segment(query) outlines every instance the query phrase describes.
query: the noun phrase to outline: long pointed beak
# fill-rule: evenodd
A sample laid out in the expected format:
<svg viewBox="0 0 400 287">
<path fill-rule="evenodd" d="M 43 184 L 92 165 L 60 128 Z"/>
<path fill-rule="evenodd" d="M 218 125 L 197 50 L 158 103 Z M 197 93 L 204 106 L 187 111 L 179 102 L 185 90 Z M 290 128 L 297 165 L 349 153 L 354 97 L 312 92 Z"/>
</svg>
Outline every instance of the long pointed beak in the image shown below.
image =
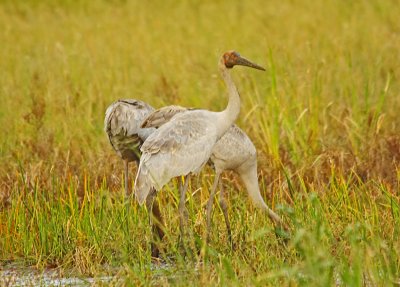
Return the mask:
<svg viewBox="0 0 400 287">
<path fill-rule="evenodd" d="M 260 70 L 265 71 L 267 70 L 261 66 L 254 63 L 240 56 L 240 57 L 237 58 L 235 65 L 239 65 L 246 66 Z"/>
</svg>

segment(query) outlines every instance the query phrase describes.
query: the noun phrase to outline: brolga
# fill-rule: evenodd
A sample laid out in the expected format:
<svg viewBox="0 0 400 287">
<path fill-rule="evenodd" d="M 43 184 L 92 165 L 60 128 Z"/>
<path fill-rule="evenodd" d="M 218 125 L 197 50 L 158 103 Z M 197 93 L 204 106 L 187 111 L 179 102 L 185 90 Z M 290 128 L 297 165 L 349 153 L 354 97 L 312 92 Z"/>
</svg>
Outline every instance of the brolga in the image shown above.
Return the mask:
<svg viewBox="0 0 400 287">
<path fill-rule="evenodd" d="M 141 128 L 141 124 L 144 118 L 155 109 L 143 101 L 132 99 L 122 99 L 113 103 L 107 108 L 105 117 L 104 128 L 108 136 L 110 142 L 113 148 L 124 161 L 125 181 L 125 189 L 126 197 L 129 197 L 128 164 L 133 161 L 139 165 L 140 155 L 140 146 L 151 133 L 155 131 L 155 128 Z M 160 209 L 157 201 L 148 201 L 147 205 L 154 240 L 151 244 L 152 256 L 158 258 L 159 252 L 155 242 L 164 237 L 163 222 Z M 155 224 L 151 223 L 155 220 Z"/>
<path fill-rule="evenodd" d="M 106 111 L 104 125 L 104 129 L 108 136 L 109 141 L 116 153 L 121 157 L 124 162 L 125 182 L 125 192 L 128 197 L 129 192 L 128 189 L 128 168 L 129 162 L 135 162 L 139 165 L 140 155 L 140 146 L 145 140 L 155 129 L 153 128 L 141 128 L 141 124 L 148 114 L 154 111 L 154 108 L 142 101 L 133 99 L 120 99 L 111 104 Z"/>
<path fill-rule="evenodd" d="M 248 194 L 255 206 L 265 211 L 276 227 L 283 229 L 282 231 L 288 232 L 289 230 L 280 217 L 266 204 L 261 195 L 258 183 L 257 172 L 257 154 L 255 146 L 245 132 L 237 126 L 234 123 L 223 136 L 217 141 L 212 150 L 210 161 L 213 165 L 216 173 L 213 185 L 207 205 L 207 241 L 208 241 L 211 228 L 211 217 L 213 201 L 216 193 L 221 174 L 225 171 L 231 170 L 237 173 L 241 178 L 246 188 Z M 176 106 L 167 106 L 153 112 L 148 115 L 142 124 L 142 128 L 158 128 L 173 118 L 175 115 L 188 110 L 187 108 Z M 224 195 L 223 185 L 221 182 L 220 189 L 219 200 L 220 206 L 223 212 L 229 240 L 233 247 L 233 243 L 227 208 L 227 204 Z"/>
<path fill-rule="evenodd" d="M 147 201 L 151 201 L 155 194 L 159 190 L 174 177 L 185 176 L 184 184 L 180 190 L 180 196 L 179 211 L 181 227 L 185 219 L 185 195 L 188 184 L 187 176 L 191 173 L 198 173 L 207 162 L 210 157 L 215 144 L 225 133 L 231 126 L 238 117 L 240 110 L 240 97 L 236 87 L 230 74 L 230 69 L 237 65 L 247 66 L 253 68 L 265 71 L 263 67 L 253 63 L 242 57 L 236 51 L 230 51 L 223 54 L 218 63 L 219 70 L 228 90 L 229 98 L 227 107 L 222 112 L 214 112 L 206 110 L 188 110 L 177 115 L 150 135 L 143 144 L 141 148 L 142 154 L 135 182 L 135 195 L 140 205 Z"/>
</svg>

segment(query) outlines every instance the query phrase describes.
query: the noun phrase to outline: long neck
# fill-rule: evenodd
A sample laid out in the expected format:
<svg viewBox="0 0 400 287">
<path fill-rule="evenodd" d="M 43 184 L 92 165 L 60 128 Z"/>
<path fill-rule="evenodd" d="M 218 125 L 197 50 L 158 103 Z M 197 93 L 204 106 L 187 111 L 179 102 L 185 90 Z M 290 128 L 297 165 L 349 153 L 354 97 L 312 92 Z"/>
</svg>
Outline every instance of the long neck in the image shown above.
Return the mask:
<svg viewBox="0 0 400 287">
<path fill-rule="evenodd" d="M 221 137 L 230 127 L 234 123 L 238 116 L 240 111 L 240 97 L 229 71 L 224 65 L 220 65 L 220 71 L 223 79 L 226 85 L 228 90 L 229 100 L 226 109 L 219 113 L 218 126 L 218 133 Z"/>
<path fill-rule="evenodd" d="M 249 195 L 254 204 L 258 207 L 267 212 L 269 218 L 277 225 L 281 225 L 282 221 L 280 217 L 272 210 L 270 209 L 264 201 L 261 195 L 258 182 L 257 173 L 257 164 L 253 164 L 252 166 L 249 166 L 243 169 L 239 170 L 240 177 L 241 177 Z"/>
</svg>

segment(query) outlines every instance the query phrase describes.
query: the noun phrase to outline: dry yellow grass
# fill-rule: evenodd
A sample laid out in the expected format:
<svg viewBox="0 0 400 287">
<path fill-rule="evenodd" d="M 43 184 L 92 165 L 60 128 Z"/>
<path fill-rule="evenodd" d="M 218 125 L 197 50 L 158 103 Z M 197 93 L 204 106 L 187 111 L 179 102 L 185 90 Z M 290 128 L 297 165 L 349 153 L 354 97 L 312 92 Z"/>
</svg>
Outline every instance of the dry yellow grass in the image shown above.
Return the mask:
<svg viewBox="0 0 400 287">
<path fill-rule="evenodd" d="M 145 212 L 133 203 L 127 211 L 118 197 L 122 192 L 122 164 L 109 145 L 102 129 L 105 108 L 117 98 L 138 98 L 156 107 L 173 104 L 219 110 L 226 104 L 225 88 L 217 73 L 216 62 L 222 52 L 234 49 L 269 69 L 263 74 L 238 69 L 233 72 L 242 98 L 243 106 L 238 123 L 249 135 L 259 151 L 260 182 L 264 195 L 274 208 L 284 205 L 280 211 L 297 231 L 288 255 L 270 238 L 271 226 L 244 198 L 242 188 L 233 174 L 225 176 L 230 196 L 232 221 L 240 252 L 231 253 L 226 249 L 223 226 L 217 222 L 213 257 L 199 272 L 190 271 L 190 264 L 177 264 L 174 271 L 186 273 L 186 280 L 198 279 L 199 284 L 223 285 L 228 281 L 238 285 L 333 285 L 337 277 L 346 285 L 358 286 L 367 279 L 381 285 L 393 281 L 399 273 L 399 231 L 400 93 L 400 29 L 398 23 L 400 5 L 395 1 L 251 1 L 243 2 L 205 1 L 179 2 L 101 1 L 2 1 L 0 5 L 0 127 L 0 258 L 27 259 L 40 265 L 52 264 L 76 268 L 85 273 L 94 273 L 103 262 L 118 265 L 128 264 L 122 273 L 133 282 L 183 285 L 190 281 L 158 278 L 146 267 L 148 231 Z M 212 173 L 208 168 L 191 186 L 202 190 L 190 197 L 188 205 L 195 241 L 200 239 L 204 222 L 201 206 L 207 199 Z M 179 256 L 173 247 L 177 235 L 174 185 L 159 195 L 168 221 L 170 256 Z M 113 242 L 125 242 L 122 252 Z M 65 238 L 57 238 L 54 234 L 70 234 Z"/>
</svg>

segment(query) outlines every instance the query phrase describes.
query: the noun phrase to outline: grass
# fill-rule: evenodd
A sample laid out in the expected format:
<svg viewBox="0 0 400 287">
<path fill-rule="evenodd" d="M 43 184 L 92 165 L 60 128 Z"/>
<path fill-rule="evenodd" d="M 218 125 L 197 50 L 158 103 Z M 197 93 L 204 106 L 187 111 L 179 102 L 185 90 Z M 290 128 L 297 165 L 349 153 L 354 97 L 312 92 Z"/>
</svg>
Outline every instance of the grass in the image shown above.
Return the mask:
<svg viewBox="0 0 400 287">
<path fill-rule="evenodd" d="M 2 1 L 0 5 L 0 125 L 2 129 L 0 140 L 0 261 L 5 262 L 10 260 L 41 268 L 58 267 L 62 272 L 94 276 L 117 274 L 122 281 L 109 284 L 142 285 L 173 285 L 308 286 L 361 286 L 370 284 L 384 286 L 396 284 L 400 276 L 400 193 L 400 122 L 398 117 L 400 85 L 399 29 L 397 24 L 400 7 L 396 1 L 316 1 L 188 2 L 180 1 L 173 5 L 159 1 L 144 3 L 136 1 Z M 150 235 L 145 208 L 123 200 L 122 163 L 112 150 L 102 129 L 105 108 L 117 98 L 138 98 L 158 107 L 173 104 L 220 110 L 226 105 L 225 88 L 217 73 L 216 62 L 223 51 L 234 49 L 268 69 L 265 74 L 238 67 L 233 72 L 242 100 L 242 109 L 238 123 L 250 136 L 258 149 L 259 179 L 264 198 L 293 228 L 293 239 L 287 248 L 281 247 L 273 234 L 273 227 L 264 214 L 252 207 L 238 178 L 230 173 L 223 176 L 229 199 L 229 212 L 237 250 L 229 249 L 222 214 L 218 208 L 214 214 L 213 236 L 205 259 L 194 253 L 186 258 L 182 257 L 178 247 L 177 189 L 173 182 L 158 195 L 167 222 L 164 257 L 169 265 L 165 268 L 154 269 L 150 261 L 149 245 Z M 192 180 L 187 203 L 191 246 L 202 247 L 205 224 L 204 208 L 213 178 L 213 170 L 206 168 L 199 177 Z"/>
</svg>

